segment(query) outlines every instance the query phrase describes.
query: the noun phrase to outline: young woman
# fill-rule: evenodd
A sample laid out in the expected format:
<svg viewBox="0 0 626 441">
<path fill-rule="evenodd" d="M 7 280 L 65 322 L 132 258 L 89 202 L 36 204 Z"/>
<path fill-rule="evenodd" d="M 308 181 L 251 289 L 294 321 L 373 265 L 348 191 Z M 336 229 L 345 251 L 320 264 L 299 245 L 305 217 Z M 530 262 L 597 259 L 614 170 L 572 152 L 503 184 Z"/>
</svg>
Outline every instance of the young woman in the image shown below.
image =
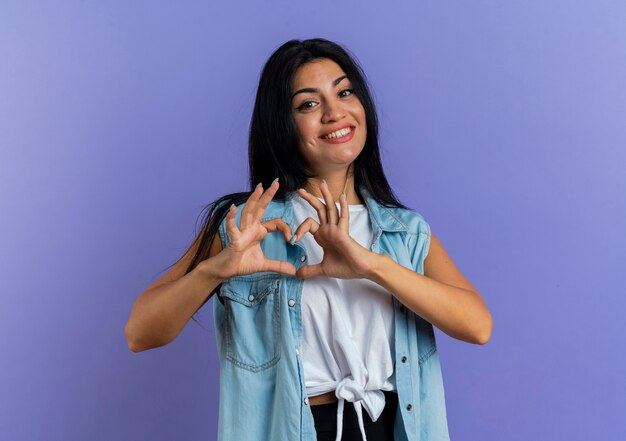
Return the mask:
<svg viewBox="0 0 626 441">
<path fill-rule="evenodd" d="M 376 112 L 363 73 L 348 52 L 335 43 L 321 39 L 286 42 L 269 57 L 260 79 L 249 134 L 250 192 L 229 194 L 209 205 L 200 234 L 177 263 L 138 297 L 125 329 L 130 349 L 136 352 L 165 345 L 175 339 L 193 314 L 216 293 L 214 312 L 220 364 L 219 440 L 449 440 L 442 377 L 432 325 L 454 338 L 483 345 L 491 336 L 492 318 L 480 294 L 458 270 L 422 216 L 401 204 L 395 197 L 384 174 L 379 155 Z"/>
</svg>

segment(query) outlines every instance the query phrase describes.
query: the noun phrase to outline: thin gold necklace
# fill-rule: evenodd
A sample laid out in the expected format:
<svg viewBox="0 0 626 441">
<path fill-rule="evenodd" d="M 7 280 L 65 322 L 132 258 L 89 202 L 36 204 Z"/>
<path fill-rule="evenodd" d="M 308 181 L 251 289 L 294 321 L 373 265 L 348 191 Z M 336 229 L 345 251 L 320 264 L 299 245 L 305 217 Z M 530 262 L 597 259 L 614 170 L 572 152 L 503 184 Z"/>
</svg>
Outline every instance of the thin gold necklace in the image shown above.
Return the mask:
<svg viewBox="0 0 626 441">
<path fill-rule="evenodd" d="M 346 194 L 346 200 L 347 198 L 346 190 L 347 186 L 347 182 L 349 178 L 350 172 L 350 168 L 346 174 L 346 176 L 343 189 L 343 193 Z M 323 199 L 323 195 L 317 196 L 318 195 L 313 195 L 315 196 L 318 198 L 319 198 Z M 321 180 L 319 185 L 318 186 L 317 190 L 321 193 L 321 191 L 319 188 L 319 187 L 321 184 Z M 315 177 L 314 179 L 316 179 Z"/>
</svg>

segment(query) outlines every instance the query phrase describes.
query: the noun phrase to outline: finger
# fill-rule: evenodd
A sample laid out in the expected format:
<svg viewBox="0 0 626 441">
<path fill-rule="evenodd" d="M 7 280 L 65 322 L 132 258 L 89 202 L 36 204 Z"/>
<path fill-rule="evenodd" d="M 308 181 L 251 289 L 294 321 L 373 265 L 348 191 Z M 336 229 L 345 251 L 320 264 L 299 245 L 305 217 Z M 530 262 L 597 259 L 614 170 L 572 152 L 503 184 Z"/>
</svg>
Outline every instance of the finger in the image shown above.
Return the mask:
<svg viewBox="0 0 626 441">
<path fill-rule="evenodd" d="M 275 195 L 279 187 L 278 177 L 276 178 L 268 188 L 261 196 L 258 202 L 255 206 L 254 213 L 254 219 L 261 221 L 267 207 Z"/>
<path fill-rule="evenodd" d="M 232 241 L 236 240 L 240 237 L 241 233 L 237 227 L 235 221 L 235 217 L 237 208 L 233 203 L 226 215 L 226 228 L 229 235 Z"/>
<path fill-rule="evenodd" d="M 264 262 L 264 267 L 261 271 L 269 271 L 281 273 L 283 274 L 294 275 L 296 274 L 296 268 L 291 263 L 279 260 L 265 259 Z"/>
<path fill-rule="evenodd" d="M 288 242 L 290 241 L 292 233 L 290 226 L 280 218 L 277 218 L 263 223 L 262 224 L 268 232 L 280 231 Z"/>
<path fill-rule="evenodd" d="M 320 224 L 311 217 L 308 217 L 297 227 L 292 244 L 298 241 L 309 231 L 313 236 L 319 230 Z"/>
<path fill-rule="evenodd" d="M 243 229 L 245 228 L 253 222 L 253 215 L 255 212 L 255 207 L 258 203 L 259 199 L 263 192 L 263 188 L 261 183 L 259 183 L 249 197 L 245 204 L 243 209 L 241 213 L 240 222 L 240 228 Z"/>
<path fill-rule="evenodd" d="M 299 268 L 295 274 L 297 278 L 306 279 L 318 276 L 324 276 L 321 264 L 316 264 L 314 265 L 305 265 Z"/>
<path fill-rule="evenodd" d="M 323 203 L 316 197 L 309 193 L 305 190 L 301 188 L 302 189 L 298 189 L 298 194 L 310 204 L 317 211 L 319 220 L 321 224 L 325 224 L 327 222 L 326 209 Z"/>
<path fill-rule="evenodd" d="M 341 214 L 338 223 L 338 225 L 342 231 L 349 233 L 349 211 L 345 193 L 341 194 L 339 202 L 340 202 Z"/>
<path fill-rule="evenodd" d="M 324 198 L 326 207 L 328 223 L 335 225 L 337 224 L 339 216 L 336 204 L 325 180 L 324 179 L 320 188 L 320 189 Z"/>
</svg>

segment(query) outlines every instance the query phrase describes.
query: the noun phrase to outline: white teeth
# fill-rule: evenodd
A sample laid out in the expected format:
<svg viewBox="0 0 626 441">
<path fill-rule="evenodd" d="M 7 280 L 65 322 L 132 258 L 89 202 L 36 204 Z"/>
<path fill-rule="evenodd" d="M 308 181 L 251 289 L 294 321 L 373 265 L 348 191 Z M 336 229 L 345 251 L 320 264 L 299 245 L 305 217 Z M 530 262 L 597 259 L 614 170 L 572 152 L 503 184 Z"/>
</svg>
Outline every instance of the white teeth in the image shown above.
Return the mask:
<svg viewBox="0 0 626 441">
<path fill-rule="evenodd" d="M 341 129 L 322 137 L 325 139 L 334 139 L 339 138 L 345 136 L 351 132 L 353 128 L 348 127 L 347 128 Z"/>
</svg>

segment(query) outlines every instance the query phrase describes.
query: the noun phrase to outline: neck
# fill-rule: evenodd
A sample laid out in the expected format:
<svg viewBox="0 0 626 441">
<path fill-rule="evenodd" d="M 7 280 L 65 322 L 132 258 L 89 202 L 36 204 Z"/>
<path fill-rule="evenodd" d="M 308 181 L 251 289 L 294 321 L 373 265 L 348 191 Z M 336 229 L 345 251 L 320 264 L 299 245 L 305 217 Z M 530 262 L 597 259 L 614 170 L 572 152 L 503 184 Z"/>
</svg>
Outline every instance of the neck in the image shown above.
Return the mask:
<svg viewBox="0 0 626 441">
<path fill-rule="evenodd" d="M 306 191 L 315 196 L 323 199 L 323 195 L 320 187 L 322 183 L 322 180 L 326 180 L 329 189 L 334 201 L 339 203 L 339 197 L 345 192 L 348 205 L 362 204 L 363 203 L 356 193 L 354 185 L 354 177 L 352 173 L 352 166 L 349 169 L 342 173 L 329 174 L 323 176 L 319 175 L 313 178 L 309 178 L 305 187 Z"/>
</svg>

